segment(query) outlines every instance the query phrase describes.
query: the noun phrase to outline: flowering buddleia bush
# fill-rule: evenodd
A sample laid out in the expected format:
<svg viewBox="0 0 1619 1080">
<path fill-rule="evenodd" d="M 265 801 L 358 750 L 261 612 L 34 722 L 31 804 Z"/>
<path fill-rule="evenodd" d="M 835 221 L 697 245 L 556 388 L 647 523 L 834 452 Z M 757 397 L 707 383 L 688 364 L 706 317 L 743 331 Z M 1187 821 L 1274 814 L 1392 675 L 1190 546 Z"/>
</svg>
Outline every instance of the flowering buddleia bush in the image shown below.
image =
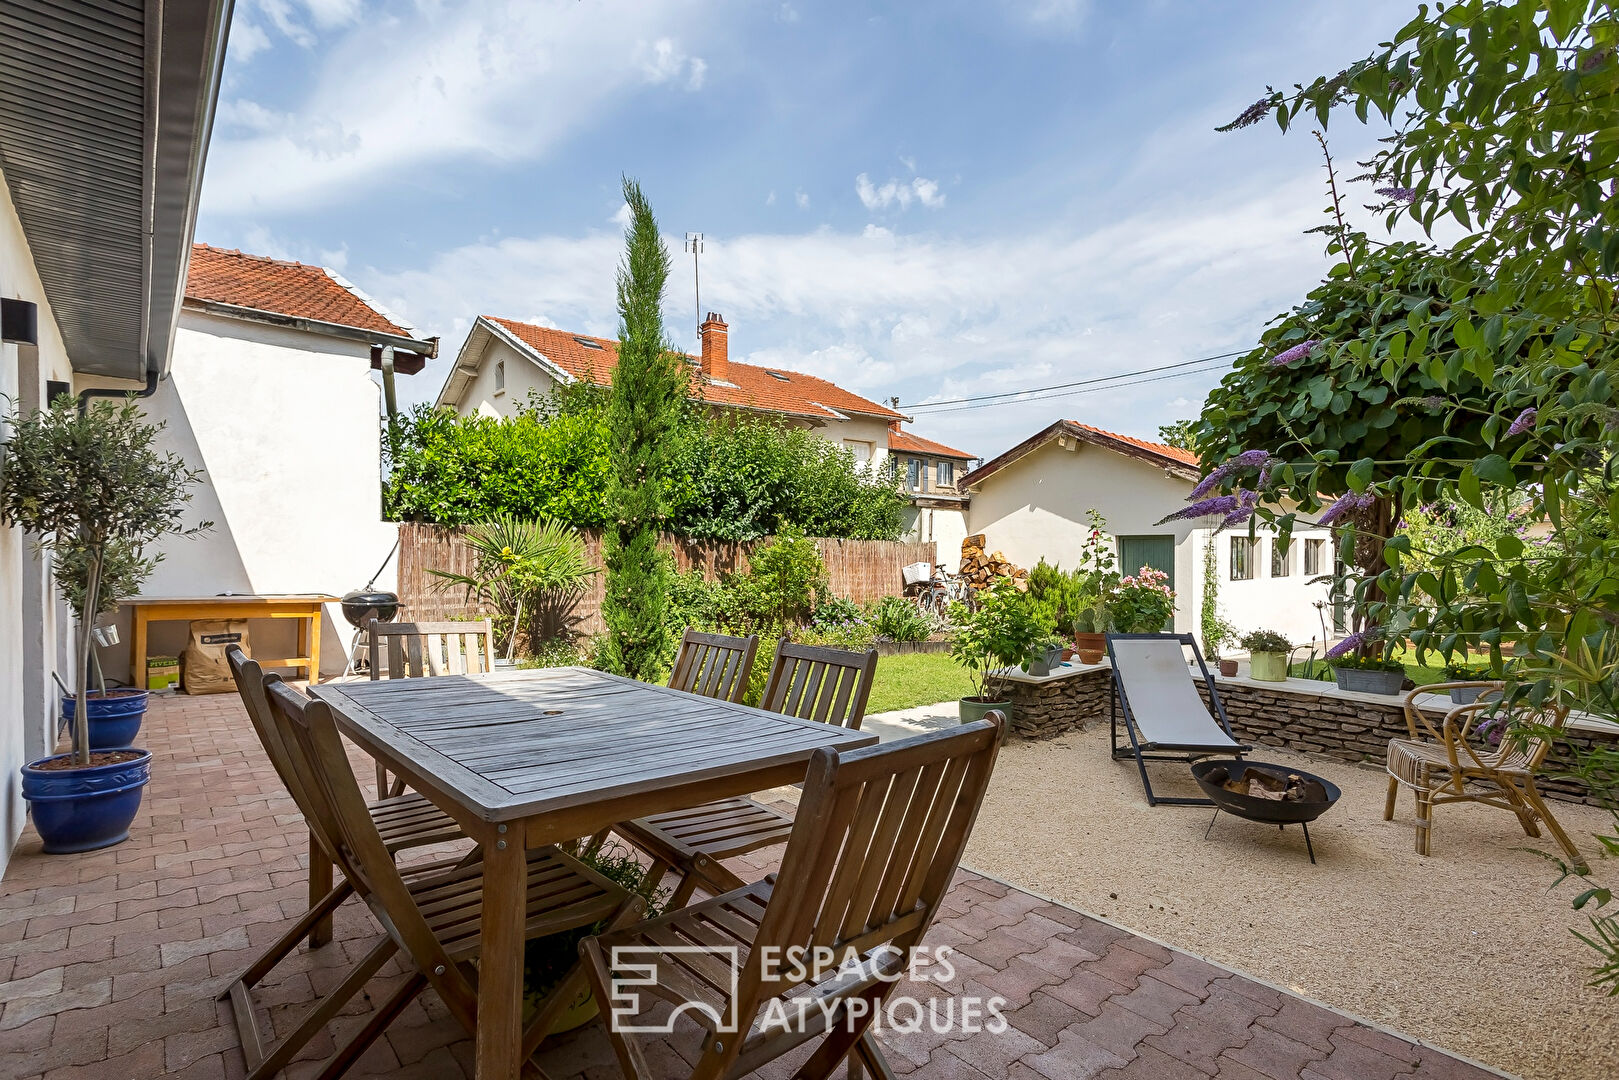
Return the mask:
<svg viewBox="0 0 1619 1080">
<path fill-rule="evenodd" d="M 1375 113 L 1394 128 L 1365 167 L 1390 227 L 1403 219 L 1429 231 L 1442 219 L 1464 235 L 1448 250 L 1403 243 L 1377 243 L 1338 224 L 1327 250 L 1339 260 L 1322 284 L 1277 323 L 1211 396 L 1197 444 L 1215 465 L 1259 449 L 1274 455 L 1258 514 L 1288 529 L 1294 516 L 1333 507 L 1356 566 L 1357 625 L 1449 656 L 1482 647 L 1500 671 L 1505 641 L 1517 657 L 1508 693 L 1538 705 L 1552 700 L 1619 722 L 1612 686 L 1619 667 L 1619 414 L 1613 384 L 1619 373 L 1619 316 L 1614 287 L 1619 257 L 1619 19 L 1611 2 L 1464 2 L 1423 10 L 1374 54 L 1290 92 L 1270 90 L 1227 127 L 1234 130 L 1273 116 L 1284 131 L 1307 112 L 1323 127 L 1350 110 L 1363 122 Z M 1405 511 L 1450 498 L 1482 511 L 1504 502 L 1548 523 L 1550 536 L 1537 545 L 1508 530 L 1486 542 L 1419 549 L 1420 538 L 1398 530 Z M 1600 884 L 1581 892 L 1575 905 L 1596 912 L 1585 940 L 1605 957 L 1595 981 L 1619 994 L 1619 917 L 1601 913 L 1613 894 Z M 1578 773 L 1598 800 L 1619 805 L 1619 772 L 1609 751 L 1581 757 Z M 1234 488 L 1248 472 L 1234 468 L 1205 493 Z M 1321 343 L 1283 365 L 1274 360 L 1312 339 Z M 1619 836 L 1598 838 L 1619 853 Z"/>
</svg>

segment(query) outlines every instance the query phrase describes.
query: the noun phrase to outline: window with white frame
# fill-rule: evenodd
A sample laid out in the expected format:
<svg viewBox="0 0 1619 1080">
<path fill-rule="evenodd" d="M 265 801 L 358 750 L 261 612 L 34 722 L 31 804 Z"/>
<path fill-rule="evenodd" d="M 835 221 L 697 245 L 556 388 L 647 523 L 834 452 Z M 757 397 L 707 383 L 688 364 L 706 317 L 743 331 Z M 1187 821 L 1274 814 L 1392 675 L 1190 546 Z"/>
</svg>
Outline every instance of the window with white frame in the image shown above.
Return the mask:
<svg viewBox="0 0 1619 1080">
<path fill-rule="evenodd" d="M 923 461 L 918 458 L 910 458 L 907 462 L 906 487 L 911 491 L 918 491 L 922 490 L 923 472 Z"/>
<path fill-rule="evenodd" d="M 1304 544 L 1303 573 L 1309 576 L 1318 576 L 1325 573 L 1325 539 L 1307 539 Z"/>
<path fill-rule="evenodd" d="M 941 459 L 936 462 L 935 471 L 935 488 L 947 488 L 954 487 L 953 462 Z"/>
<path fill-rule="evenodd" d="M 1276 578 L 1291 576 L 1292 571 L 1292 553 L 1291 546 L 1280 537 L 1272 539 L 1271 546 L 1271 577 Z"/>
<path fill-rule="evenodd" d="M 1230 558 L 1230 580 L 1252 580 L 1255 576 L 1255 566 L 1257 559 L 1258 540 L 1245 537 L 1231 537 Z"/>
<path fill-rule="evenodd" d="M 504 393 L 506 387 L 505 376 L 505 362 L 502 360 L 495 365 L 494 374 L 494 393 L 499 394 Z"/>
</svg>

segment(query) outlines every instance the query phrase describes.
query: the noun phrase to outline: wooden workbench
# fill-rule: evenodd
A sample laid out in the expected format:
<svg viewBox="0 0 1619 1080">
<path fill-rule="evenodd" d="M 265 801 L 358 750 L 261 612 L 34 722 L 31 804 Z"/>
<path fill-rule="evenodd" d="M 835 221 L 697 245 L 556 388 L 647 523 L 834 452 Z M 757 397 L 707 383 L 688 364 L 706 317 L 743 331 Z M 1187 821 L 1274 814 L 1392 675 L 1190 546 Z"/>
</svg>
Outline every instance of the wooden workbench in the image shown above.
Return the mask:
<svg viewBox="0 0 1619 1080">
<path fill-rule="evenodd" d="M 155 597 L 141 596 L 121 598 L 118 602 L 130 606 L 133 620 L 131 657 L 133 685 L 144 690 L 147 684 L 147 627 L 150 622 L 170 621 L 249 619 L 298 619 L 297 656 L 278 659 L 254 657 L 262 667 L 292 667 L 305 669 L 310 683 L 318 681 L 320 631 L 324 603 L 338 601 L 338 597 L 322 594 L 236 594 L 192 597 Z"/>
</svg>

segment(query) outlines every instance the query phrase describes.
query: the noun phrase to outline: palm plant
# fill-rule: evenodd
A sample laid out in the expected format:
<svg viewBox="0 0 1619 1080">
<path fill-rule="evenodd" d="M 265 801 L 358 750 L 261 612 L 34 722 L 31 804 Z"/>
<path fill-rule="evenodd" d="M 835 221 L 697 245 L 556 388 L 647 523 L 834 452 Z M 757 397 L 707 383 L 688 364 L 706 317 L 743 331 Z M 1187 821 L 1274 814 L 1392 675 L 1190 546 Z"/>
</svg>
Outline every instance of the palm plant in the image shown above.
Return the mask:
<svg viewBox="0 0 1619 1080">
<path fill-rule="evenodd" d="M 510 658 L 525 607 L 542 595 L 565 596 L 579 591 L 598 570 L 591 562 L 583 539 L 576 530 L 558 521 L 546 519 L 523 519 L 507 513 L 465 528 L 463 543 L 472 551 L 474 563 L 472 575 L 434 569 L 429 571 L 441 581 L 435 586 L 443 591 L 458 586 L 465 589 L 467 602 L 485 604 L 512 620 L 507 654 Z"/>
</svg>

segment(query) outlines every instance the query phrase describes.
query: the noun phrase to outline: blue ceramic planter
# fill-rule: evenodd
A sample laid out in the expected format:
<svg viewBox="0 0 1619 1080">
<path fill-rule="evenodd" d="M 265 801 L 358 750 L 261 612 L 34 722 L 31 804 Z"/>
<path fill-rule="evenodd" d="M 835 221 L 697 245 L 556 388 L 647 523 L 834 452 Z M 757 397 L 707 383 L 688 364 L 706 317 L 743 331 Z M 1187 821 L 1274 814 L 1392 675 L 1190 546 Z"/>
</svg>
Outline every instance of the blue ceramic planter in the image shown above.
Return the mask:
<svg viewBox="0 0 1619 1080">
<path fill-rule="evenodd" d="M 132 690 L 108 690 L 106 697 L 93 690 L 87 700 L 91 750 L 99 750 L 130 747 L 139 731 L 148 703 L 148 691 Z M 64 696 L 61 703 L 61 715 L 70 730 L 76 713 L 76 699 Z"/>
<path fill-rule="evenodd" d="M 42 770 L 37 766 L 69 755 L 38 760 L 22 769 L 22 795 L 29 804 L 35 825 L 43 839 L 45 853 L 73 853 L 103 848 L 123 841 L 142 800 L 143 789 L 149 781 L 150 751 L 124 747 L 140 755 L 136 760 L 97 766 L 59 770 Z"/>
</svg>

